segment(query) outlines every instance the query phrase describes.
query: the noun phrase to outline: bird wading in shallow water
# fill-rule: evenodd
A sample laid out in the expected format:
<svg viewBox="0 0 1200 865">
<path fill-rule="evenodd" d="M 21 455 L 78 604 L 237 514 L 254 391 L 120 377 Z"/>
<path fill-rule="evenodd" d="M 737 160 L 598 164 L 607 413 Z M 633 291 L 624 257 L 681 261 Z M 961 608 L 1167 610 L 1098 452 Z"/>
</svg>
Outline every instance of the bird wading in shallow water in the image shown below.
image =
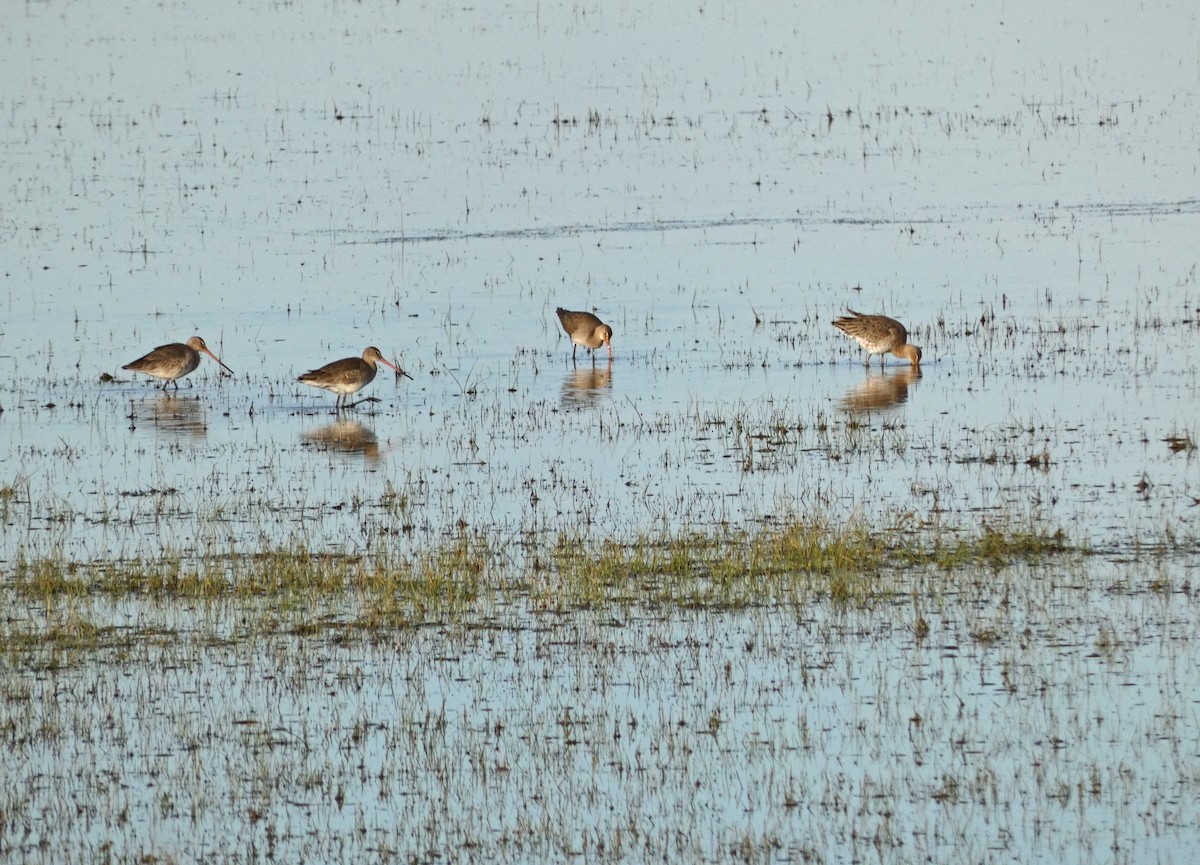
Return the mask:
<svg viewBox="0 0 1200 865">
<path fill-rule="evenodd" d="M 298 381 L 305 384 L 331 391 L 336 394 L 335 409 L 345 408 L 346 397 L 359 391 L 375 378 L 377 370 L 377 363 L 382 363 L 391 368 L 399 375 L 412 378 L 407 372 L 384 358 L 378 347 L 368 346 L 361 357 L 350 357 L 335 361 L 299 376 Z"/>
<path fill-rule="evenodd" d="M 594 364 L 595 357 L 594 353 L 602 344 L 607 347 L 610 360 L 614 357 L 611 345 L 612 328 L 590 312 L 568 310 L 558 307 L 556 313 L 564 330 L 573 342 L 572 360 L 575 360 L 577 347 L 582 346 L 590 350 Z"/>
<path fill-rule="evenodd" d="M 870 359 L 873 354 L 879 354 L 881 358 L 880 367 L 884 367 L 884 355 L 889 353 L 909 360 L 913 367 L 919 367 L 922 355 L 921 349 L 908 343 L 908 335 L 905 327 L 898 321 L 886 316 L 875 314 L 864 314 L 848 309 L 849 316 L 840 317 L 833 321 L 833 326 L 858 342 L 861 347 L 867 351 L 865 365 L 870 367 Z"/>
<path fill-rule="evenodd" d="M 164 380 L 163 389 L 170 383 L 178 390 L 177 380 L 189 374 L 198 367 L 201 353 L 206 354 L 232 375 L 233 371 L 208 349 L 203 339 L 198 336 L 193 336 L 184 343 L 171 343 L 157 347 L 142 357 L 123 366 L 122 369 L 143 373 Z"/>
</svg>

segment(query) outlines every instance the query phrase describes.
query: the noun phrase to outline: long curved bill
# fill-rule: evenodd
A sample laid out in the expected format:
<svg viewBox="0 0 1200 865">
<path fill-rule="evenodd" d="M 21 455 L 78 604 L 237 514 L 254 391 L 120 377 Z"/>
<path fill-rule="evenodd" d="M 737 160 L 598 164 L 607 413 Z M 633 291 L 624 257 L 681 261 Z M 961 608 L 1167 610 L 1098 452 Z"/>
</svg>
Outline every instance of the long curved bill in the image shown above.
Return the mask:
<svg viewBox="0 0 1200 865">
<path fill-rule="evenodd" d="M 395 364 L 380 356 L 378 360 L 385 365 L 393 369 L 397 377 L 402 376 L 410 378 L 411 381 L 413 377 L 404 370 Z"/>
<path fill-rule="evenodd" d="M 216 362 L 231 375 L 235 373 L 226 365 L 213 353 L 206 347 L 201 350 Z"/>
</svg>

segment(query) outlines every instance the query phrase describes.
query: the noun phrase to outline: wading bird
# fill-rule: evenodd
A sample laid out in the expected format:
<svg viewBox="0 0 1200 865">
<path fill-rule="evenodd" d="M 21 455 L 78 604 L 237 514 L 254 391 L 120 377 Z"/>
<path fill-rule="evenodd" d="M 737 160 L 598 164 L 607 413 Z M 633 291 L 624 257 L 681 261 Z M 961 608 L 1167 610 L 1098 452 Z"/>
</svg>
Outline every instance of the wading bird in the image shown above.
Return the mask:
<svg viewBox="0 0 1200 865">
<path fill-rule="evenodd" d="M 896 320 L 886 316 L 875 314 L 864 314 L 848 309 L 850 316 L 838 317 L 832 324 L 848 336 L 856 340 L 868 353 L 864 364 L 869 366 L 872 354 L 879 354 L 881 358 L 880 367 L 884 367 L 884 356 L 888 353 L 909 360 L 913 367 L 919 367 L 922 355 L 921 348 L 907 343 L 908 335 L 904 326 Z"/>
<path fill-rule="evenodd" d="M 359 391 L 375 378 L 377 370 L 376 363 L 382 363 L 391 368 L 399 375 L 412 378 L 409 374 L 383 357 L 379 349 L 373 346 L 368 346 L 361 357 L 351 357 L 338 360 L 299 376 L 298 381 L 305 384 L 331 391 L 336 394 L 335 409 L 345 408 L 345 398 Z"/>
<path fill-rule="evenodd" d="M 570 311 L 559 307 L 556 313 L 565 332 L 571 338 L 573 345 L 572 358 L 574 362 L 578 345 L 587 348 L 592 354 L 593 364 L 595 360 L 594 352 L 603 344 L 607 347 L 610 360 L 614 357 L 611 345 L 612 328 L 590 312 L 580 311 Z"/>
<path fill-rule="evenodd" d="M 201 353 L 206 354 L 232 375 L 233 371 L 208 349 L 203 339 L 198 336 L 193 336 L 185 343 L 171 343 L 157 347 L 142 357 L 123 366 L 122 369 L 143 373 L 164 380 L 163 389 L 169 382 L 178 390 L 177 379 L 188 375 L 198 367 Z"/>
</svg>

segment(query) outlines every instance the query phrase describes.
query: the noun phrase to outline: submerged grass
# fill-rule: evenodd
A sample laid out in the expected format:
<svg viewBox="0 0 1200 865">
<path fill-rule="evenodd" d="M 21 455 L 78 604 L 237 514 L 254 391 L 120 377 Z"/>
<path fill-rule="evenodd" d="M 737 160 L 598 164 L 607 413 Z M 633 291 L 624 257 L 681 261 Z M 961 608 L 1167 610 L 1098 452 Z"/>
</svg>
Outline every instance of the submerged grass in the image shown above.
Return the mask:
<svg viewBox="0 0 1200 865">
<path fill-rule="evenodd" d="M 899 592 L 905 571 L 933 572 L 971 569 L 993 570 L 1052 557 L 1088 555 L 1087 548 L 1056 529 L 983 527 L 971 535 L 911 527 L 906 520 L 878 530 L 858 521 L 838 526 L 796 519 L 759 528 L 647 532 L 624 538 L 560 534 L 515 547 L 503 539 L 463 531 L 429 549 L 402 552 L 383 544 L 373 556 L 313 551 L 301 545 L 247 554 L 236 550 L 190 556 L 172 552 L 157 560 L 84 563 L 49 557 L 19 560 L 6 583 L 20 601 L 47 611 L 73 610 L 69 621 L 59 612 L 41 627 L 20 635 L 20 645 L 41 640 L 79 645 L 102 631 L 102 624 L 84 634 L 71 623 L 85 620 L 89 604 L 96 601 L 200 604 L 201 609 L 264 609 L 267 630 L 345 628 L 374 631 L 435 621 L 466 624 L 487 620 L 491 608 L 518 603 L 539 610 L 669 606 L 720 609 L 807 602 L 823 598 L 841 604 L 864 605 Z M 11 624 L 6 637 L 19 636 Z"/>
<path fill-rule="evenodd" d="M 77 597 L 141 597 L 162 600 L 183 599 L 204 601 L 256 597 L 280 597 L 295 593 L 302 586 L 305 594 L 337 593 L 362 565 L 357 558 L 301 550 L 277 550 L 249 555 L 233 551 L 199 558 L 170 552 L 157 560 L 135 559 L 119 562 L 79 563 L 44 557 L 34 560 L 19 560 L 14 573 L 13 586 L 20 594 L 28 598 Z"/>
<path fill-rule="evenodd" d="M 800 592 L 826 594 L 838 600 L 865 600 L 878 589 L 881 565 L 888 542 L 856 525 L 836 530 L 824 525 L 796 522 L 755 532 L 726 530 L 716 534 L 690 530 L 678 534 L 642 535 L 624 542 L 609 539 L 597 544 L 581 537 L 560 536 L 551 554 L 553 582 L 540 584 L 535 600 L 564 607 L 601 605 L 607 603 L 670 603 L 685 606 L 711 606 L 724 607 L 777 603 Z"/>
<path fill-rule="evenodd" d="M 534 600 L 563 607 L 601 605 L 607 603 L 670 603 L 686 606 L 726 607 L 804 601 L 816 596 L 842 603 L 862 604 L 896 591 L 899 573 L 912 569 L 1002 568 L 1019 562 L 1028 563 L 1050 556 L 1086 555 L 1085 545 L 1070 542 L 1061 529 L 1051 532 L 1035 528 L 1001 529 L 987 526 L 971 537 L 916 533 L 900 525 L 878 531 L 858 522 L 835 528 L 823 522 L 793 521 L 755 531 L 696 532 L 640 536 L 630 541 L 606 540 L 600 543 L 560 535 L 551 553 L 553 581 L 541 581 Z"/>
</svg>

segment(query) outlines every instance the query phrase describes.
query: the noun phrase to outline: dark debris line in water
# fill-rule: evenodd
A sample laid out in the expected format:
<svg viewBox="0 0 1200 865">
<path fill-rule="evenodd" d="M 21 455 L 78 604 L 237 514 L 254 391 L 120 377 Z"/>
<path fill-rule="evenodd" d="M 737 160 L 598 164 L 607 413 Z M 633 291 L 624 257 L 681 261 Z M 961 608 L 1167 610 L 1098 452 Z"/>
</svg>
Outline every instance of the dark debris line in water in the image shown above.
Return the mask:
<svg viewBox="0 0 1200 865">
<path fill-rule="evenodd" d="M 364 240 L 347 239 L 347 231 L 328 232 L 337 236 L 340 243 L 419 243 L 455 240 L 544 239 L 584 236 L 594 234 L 692 231 L 712 228 L 773 227 L 797 226 L 817 223 L 825 225 L 869 226 L 895 224 L 892 220 L 866 217 L 843 217 L 819 219 L 803 218 L 794 215 L 782 217 L 734 217 L 688 220 L 663 220 L 620 222 L 606 225 L 588 224 L 524 227 L 474 232 L 448 230 L 423 234 L 388 235 Z M 910 224 L 914 220 L 904 219 L 903 224 Z"/>
<path fill-rule="evenodd" d="M 945 215 L 908 215 L 901 217 L 865 216 L 833 216 L 818 214 L 791 215 L 775 217 L 716 217 L 708 219 L 643 220 L 601 224 L 569 224 L 553 226 L 533 226 L 475 231 L 455 230 L 397 235 L 384 232 L 384 236 L 355 238 L 355 233 L 344 229 L 318 232 L 336 237 L 339 243 L 351 245 L 364 243 L 411 244 L 447 241 L 520 239 L 551 239 L 603 234 L 692 231 L 710 229 L 756 227 L 856 227 L 911 226 L 945 224 Z M 1184 199 L 1175 201 L 1108 203 L 1059 204 L 1053 209 L 1095 216 L 1123 217 L 1200 214 L 1200 199 Z M 1003 218 L 1011 216 L 1011 208 L 973 206 L 966 209 L 966 214 Z"/>
</svg>

